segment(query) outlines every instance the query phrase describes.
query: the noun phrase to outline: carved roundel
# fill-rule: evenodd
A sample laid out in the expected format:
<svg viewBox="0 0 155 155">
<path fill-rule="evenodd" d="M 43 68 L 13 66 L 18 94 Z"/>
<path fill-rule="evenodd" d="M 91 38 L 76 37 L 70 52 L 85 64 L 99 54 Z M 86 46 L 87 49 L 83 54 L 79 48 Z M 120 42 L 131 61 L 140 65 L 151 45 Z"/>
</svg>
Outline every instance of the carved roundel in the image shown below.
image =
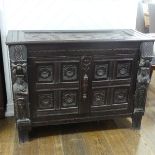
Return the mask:
<svg viewBox="0 0 155 155">
<path fill-rule="evenodd" d="M 127 103 L 128 101 L 128 89 L 126 88 L 116 88 L 114 91 L 114 103 L 118 104 L 121 103 Z"/>
<path fill-rule="evenodd" d="M 51 77 L 51 73 L 50 70 L 49 70 L 45 68 L 43 69 L 41 69 L 40 73 L 40 77 L 43 79 L 47 79 L 50 75 Z"/>
<path fill-rule="evenodd" d="M 39 109 L 48 109 L 53 108 L 54 104 L 54 96 L 53 91 L 52 93 L 40 94 L 38 95 L 39 101 L 39 106 L 38 104 Z"/>
<path fill-rule="evenodd" d="M 106 104 L 106 90 L 94 90 L 93 93 L 93 105 L 96 106 L 101 106 L 105 104 Z"/>
<path fill-rule="evenodd" d="M 40 81 L 47 82 L 52 82 L 53 80 L 53 66 L 52 65 L 49 65 L 45 66 L 39 66 L 38 71 L 38 81 L 39 81 L 42 82 Z"/>
<path fill-rule="evenodd" d="M 117 78 L 126 78 L 130 76 L 131 72 L 131 63 L 129 62 L 119 62 L 117 65 Z"/>
<path fill-rule="evenodd" d="M 62 67 L 62 80 L 65 81 L 76 81 L 78 78 L 78 76 L 77 69 L 78 71 L 77 66 L 76 64 L 63 64 Z"/>
<path fill-rule="evenodd" d="M 77 91 L 72 90 L 70 91 L 63 91 L 62 94 L 62 98 L 61 96 L 62 100 L 62 106 L 65 107 L 76 107 L 77 103 Z"/>
<path fill-rule="evenodd" d="M 108 64 L 96 64 L 95 67 L 95 79 L 98 80 L 103 79 L 107 79 L 108 75 Z"/>
</svg>

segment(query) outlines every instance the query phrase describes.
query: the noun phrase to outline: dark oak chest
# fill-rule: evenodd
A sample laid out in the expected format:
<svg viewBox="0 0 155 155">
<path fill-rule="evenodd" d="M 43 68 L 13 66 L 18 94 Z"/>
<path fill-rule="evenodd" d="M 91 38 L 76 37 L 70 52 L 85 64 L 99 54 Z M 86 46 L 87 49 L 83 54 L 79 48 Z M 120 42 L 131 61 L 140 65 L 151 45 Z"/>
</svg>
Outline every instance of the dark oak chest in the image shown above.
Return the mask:
<svg viewBox="0 0 155 155">
<path fill-rule="evenodd" d="M 133 30 L 109 30 L 105 31 L 10 31 L 8 35 L 7 43 L 9 46 L 10 59 L 14 97 L 15 111 L 20 140 L 25 141 L 28 137 L 28 133 L 31 127 L 53 124 L 71 123 L 85 121 L 99 120 L 120 117 L 132 117 L 133 123 L 133 127 L 138 128 L 140 127 L 141 119 L 144 113 L 147 87 L 150 79 L 149 75 L 150 69 L 150 63 L 153 53 L 153 40 L 145 35 Z"/>
</svg>

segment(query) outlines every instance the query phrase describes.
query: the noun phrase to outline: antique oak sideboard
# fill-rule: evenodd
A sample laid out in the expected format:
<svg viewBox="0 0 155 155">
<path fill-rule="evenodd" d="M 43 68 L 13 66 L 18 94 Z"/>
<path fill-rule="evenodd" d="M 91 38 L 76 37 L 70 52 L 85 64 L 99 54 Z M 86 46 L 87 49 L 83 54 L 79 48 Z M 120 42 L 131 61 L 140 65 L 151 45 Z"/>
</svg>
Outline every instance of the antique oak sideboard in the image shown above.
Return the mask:
<svg viewBox="0 0 155 155">
<path fill-rule="evenodd" d="M 9 31 L 7 39 L 7 44 L 9 48 L 10 60 L 10 65 L 12 76 L 12 83 L 16 121 L 19 135 L 19 139 L 22 143 L 28 139 L 29 132 L 32 127 L 38 126 L 59 124 L 91 121 L 107 119 L 119 117 L 132 117 L 132 127 L 139 129 L 141 124 L 141 120 L 144 113 L 147 89 L 150 79 L 149 75 L 150 69 L 150 64 L 153 54 L 153 38 L 147 36 L 134 30 L 127 29 L 129 30 L 114 30 L 92 31 Z"/>
</svg>

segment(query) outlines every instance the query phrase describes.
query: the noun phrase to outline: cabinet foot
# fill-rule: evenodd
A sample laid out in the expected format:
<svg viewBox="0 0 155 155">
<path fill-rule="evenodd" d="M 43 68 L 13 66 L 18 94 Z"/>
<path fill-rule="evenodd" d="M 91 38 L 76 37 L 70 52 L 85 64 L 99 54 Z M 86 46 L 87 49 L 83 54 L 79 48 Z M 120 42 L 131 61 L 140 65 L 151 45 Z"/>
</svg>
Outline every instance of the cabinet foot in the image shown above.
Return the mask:
<svg viewBox="0 0 155 155">
<path fill-rule="evenodd" d="M 134 114 L 134 116 L 132 118 L 132 128 L 136 129 L 140 129 L 141 128 L 141 124 L 142 116 L 141 114 Z"/>
<path fill-rule="evenodd" d="M 25 143 L 23 142 L 29 141 L 29 131 L 26 129 L 20 129 L 22 128 L 18 129 L 18 134 L 20 144 L 21 143 Z"/>
</svg>

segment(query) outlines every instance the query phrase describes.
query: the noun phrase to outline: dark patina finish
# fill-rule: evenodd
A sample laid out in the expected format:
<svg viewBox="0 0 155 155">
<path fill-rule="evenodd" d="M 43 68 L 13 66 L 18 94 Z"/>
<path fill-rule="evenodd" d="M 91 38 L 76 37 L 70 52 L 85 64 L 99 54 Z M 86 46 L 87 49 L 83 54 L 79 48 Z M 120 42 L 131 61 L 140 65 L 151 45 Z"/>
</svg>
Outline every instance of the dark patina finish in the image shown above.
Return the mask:
<svg viewBox="0 0 155 155">
<path fill-rule="evenodd" d="M 132 117 L 133 125 L 134 128 L 140 128 L 141 121 L 145 108 L 146 94 L 149 81 L 150 64 L 153 54 L 153 39 L 133 30 L 106 30 L 104 31 L 11 31 L 8 33 L 7 44 L 9 48 L 14 98 L 16 120 L 19 136 L 19 140 L 23 142 L 28 139 L 28 134 L 31 128 L 35 126 L 51 125 L 56 124 L 81 122 L 108 119 L 119 117 Z"/>
</svg>

